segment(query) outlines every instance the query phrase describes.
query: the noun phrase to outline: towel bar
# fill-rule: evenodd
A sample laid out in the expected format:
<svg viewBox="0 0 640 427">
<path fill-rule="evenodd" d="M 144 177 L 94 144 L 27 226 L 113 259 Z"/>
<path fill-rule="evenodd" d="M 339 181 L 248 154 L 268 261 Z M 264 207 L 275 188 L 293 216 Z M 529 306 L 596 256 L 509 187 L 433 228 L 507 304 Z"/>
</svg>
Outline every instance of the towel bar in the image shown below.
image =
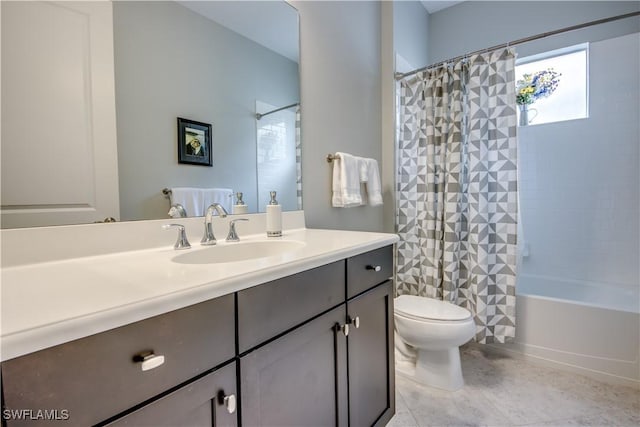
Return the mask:
<svg viewBox="0 0 640 427">
<path fill-rule="evenodd" d="M 327 162 L 330 163 L 334 160 L 336 159 L 340 159 L 340 155 L 328 154 L 326 158 Z"/>
</svg>

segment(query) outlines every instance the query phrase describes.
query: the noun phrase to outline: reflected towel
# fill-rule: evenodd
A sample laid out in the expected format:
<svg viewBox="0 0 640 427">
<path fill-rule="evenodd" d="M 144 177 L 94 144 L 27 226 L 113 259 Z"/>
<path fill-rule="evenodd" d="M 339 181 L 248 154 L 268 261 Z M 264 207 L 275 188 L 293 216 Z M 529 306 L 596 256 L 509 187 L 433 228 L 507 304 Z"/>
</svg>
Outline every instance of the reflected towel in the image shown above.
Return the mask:
<svg viewBox="0 0 640 427">
<path fill-rule="evenodd" d="M 204 202 L 202 192 L 200 188 L 184 187 L 171 188 L 171 204 L 179 204 L 183 206 L 188 217 L 198 216 L 203 214 L 202 213 Z"/>
<path fill-rule="evenodd" d="M 229 213 L 231 213 L 232 207 L 232 200 L 233 190 L 226 188 L 205 188 L 207 189 L 202 189 L 203 193 L 204 206 L 203 207 L 203 215 L 206 214 L 206 208 L 213 203 L 218 203 Z M 218 213 L 214 213 L 215 216 Z"/>
<path fill-rule="evenodd" d="M 350 207 L 362 205 L 362 198 L 360 192 L 360 158 L 346 153 L 337 152 L 336 155 L 338 158 L 334 160 L 333 169 L 332 198 L 332 203 L 333 207 Z"/>
</svg>

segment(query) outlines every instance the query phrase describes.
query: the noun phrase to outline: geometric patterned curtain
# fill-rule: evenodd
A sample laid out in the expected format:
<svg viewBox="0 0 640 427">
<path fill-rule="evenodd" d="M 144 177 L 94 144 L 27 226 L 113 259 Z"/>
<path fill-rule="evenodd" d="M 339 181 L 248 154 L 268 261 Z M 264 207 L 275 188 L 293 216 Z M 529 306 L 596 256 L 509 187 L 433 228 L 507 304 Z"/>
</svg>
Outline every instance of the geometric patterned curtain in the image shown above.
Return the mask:
<svg viewBox="0 0 640 427">
<path fill-rule="evenodd" d="M 295 136 L 296 158 L 296 181 L 297 203 L 297 209 L 302 211 L 302 178 L 301 155 L 301 116 L 300 103 L 296 106 L 295 115 Z"/>
<path fill-rule="evenodd" d="M 517 236 L 517 165 L 514 52 L 509 48 L 476 55 L 456 63 L 426 70 L 400 81 L 400 109 L 397 190 L 397 227 L 400 238 L 397 257 L 397 293 L 418 295 L 445 300 L 467 308 L 473 313 L 477 327 L 475 339 L 481 343 L 506 342 L 515 336 L 515 291 Z"/>
</svg>

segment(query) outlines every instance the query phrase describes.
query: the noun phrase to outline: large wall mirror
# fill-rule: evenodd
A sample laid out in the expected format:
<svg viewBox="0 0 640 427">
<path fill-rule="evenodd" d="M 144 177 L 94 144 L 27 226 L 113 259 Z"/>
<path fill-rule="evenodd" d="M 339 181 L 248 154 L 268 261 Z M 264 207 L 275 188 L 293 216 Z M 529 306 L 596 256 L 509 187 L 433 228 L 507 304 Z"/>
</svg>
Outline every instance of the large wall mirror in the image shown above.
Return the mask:
<svg viewBox="0 0 640 427">
<path fill-rule="evenodd" d="M 299 32 L 297 11 L 285 1 L 208 1 L 20 2 L 4 1 L 0 3 L 2 19 L 2 228 L 89 223 L 112 217 L 120 221 L 169 218 L 171 196 L 162 190 L 183 187 L 223 189 L 230 193 L 242 192 L 250 214 L 263 211 L 274 189 L 284 210 L 302 209 L 300 157 Z M 211 125 L 212 166 L 178 163 L 178 117 Z M 227 196 L 224 201 L 230 208 L 236 198 Z M 200 216 L 202 212 L 188 212 L 189 216 Z"/>
</svg>

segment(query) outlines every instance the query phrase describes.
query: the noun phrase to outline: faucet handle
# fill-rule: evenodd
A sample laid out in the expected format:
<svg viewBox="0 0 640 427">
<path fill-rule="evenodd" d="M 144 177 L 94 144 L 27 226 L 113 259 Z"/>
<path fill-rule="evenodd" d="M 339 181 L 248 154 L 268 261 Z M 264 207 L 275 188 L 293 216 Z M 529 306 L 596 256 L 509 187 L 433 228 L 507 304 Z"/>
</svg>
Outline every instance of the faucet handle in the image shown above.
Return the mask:
<svg viewBox="0 0 640 427">
<path fill-rule="evenodd" d="M 208 221 L 205 218 L 204 229 L 204 234 L 201 240 L 201 245 L 208 246 L 216 245 L 217 241 L 213 232 L 213 227 L 212 222 Z"/>
<path fill-rule="evenodd" d="M 178 237 L 176 242 L 174 245 L 174 249 L 178 250 L 183 249 L 189 249 L 191 246 L 187 238 L 185 231 L 185 227 L 180 224 L 166 224 L 161 227 L 166 230 L 173 228 L 178 228 Z"/>
<path fill-rule="evenodd" d="M 229 231 L 227 236 L 226 241 L 231 242 L 236 242 L 240 240 L 235 228 L 235 223 L 238 221 L 249 221 L 249 219 L 245 218 L 239 218 L 237 219 L 231 220 L 229 223 Z"/>
</svg>

